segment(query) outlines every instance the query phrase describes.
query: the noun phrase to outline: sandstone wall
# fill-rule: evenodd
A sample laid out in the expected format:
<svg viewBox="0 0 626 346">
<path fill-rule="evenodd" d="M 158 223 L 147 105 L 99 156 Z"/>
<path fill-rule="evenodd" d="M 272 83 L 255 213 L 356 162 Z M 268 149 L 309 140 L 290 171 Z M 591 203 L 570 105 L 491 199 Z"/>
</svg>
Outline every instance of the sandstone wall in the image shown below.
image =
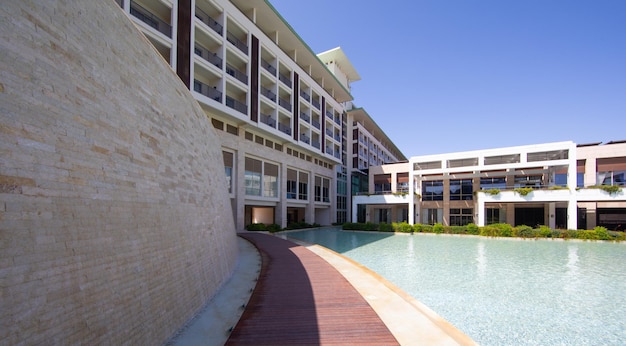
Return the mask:
<svg viewBox="0 0 626 346">
<path fill-rule="evenodd" d="M 207 118 L 176 75 L 112 0 L 84 1 L 7 0 L 0 7 L 0 344 L 114 344 L 145 345 L 162 343 L 195 313 L 231 274 L 237 255 L 236 239 L 223 168 L 220 145 Z"/>
</svg>

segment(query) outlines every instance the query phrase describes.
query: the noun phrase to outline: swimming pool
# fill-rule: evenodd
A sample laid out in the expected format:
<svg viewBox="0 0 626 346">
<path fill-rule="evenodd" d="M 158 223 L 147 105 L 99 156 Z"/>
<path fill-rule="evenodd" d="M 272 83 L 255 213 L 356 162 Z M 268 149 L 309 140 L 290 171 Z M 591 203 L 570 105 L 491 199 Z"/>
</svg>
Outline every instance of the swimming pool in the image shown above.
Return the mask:
<svg viewBox="0 0 626 346">
<path fill-rule="evenodd" d="M 624 345 L 626 341 L 626 244 L 576 241 L 530 240 L 425 234 L 416 235 L 342 231 L 329 228 L 315 230 L 288 232 L 287 236 L 324 246 L 355 260 L 381 275 L 426 305 L 482 345 Z"/>
</svg>

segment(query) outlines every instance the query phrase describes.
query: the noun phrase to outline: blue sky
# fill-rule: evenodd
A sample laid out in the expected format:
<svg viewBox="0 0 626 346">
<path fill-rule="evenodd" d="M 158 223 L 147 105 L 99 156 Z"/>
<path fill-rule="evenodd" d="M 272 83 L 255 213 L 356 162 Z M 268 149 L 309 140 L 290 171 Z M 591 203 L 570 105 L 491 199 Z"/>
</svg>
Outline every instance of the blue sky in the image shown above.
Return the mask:
<svg viewBox="0 0 626 346">
<path fill-rule="evenodd" d="M 364 108 L 407 157 L 422 155 L 570 140 L 580 144 L 626 139 L 626 0 L 332 0 L 299 1 L 291 0 L 270 0 L 270 2 L 316 54 L 340 45 L 362 78 L 351 86 L 356 106 Z"/>
</svg>

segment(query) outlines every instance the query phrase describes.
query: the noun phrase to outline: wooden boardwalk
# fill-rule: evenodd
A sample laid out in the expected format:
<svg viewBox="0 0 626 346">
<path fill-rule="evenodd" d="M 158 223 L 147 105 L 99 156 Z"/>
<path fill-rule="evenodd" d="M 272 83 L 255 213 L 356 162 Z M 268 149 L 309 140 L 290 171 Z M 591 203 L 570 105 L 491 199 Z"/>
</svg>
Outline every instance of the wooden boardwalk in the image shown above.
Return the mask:
<svg viewBox="0 0 626 346">
<path fill-rule="evenodd" d="M 398 342 L 367 302 L 337 270 L 317 255 L 305 248 L 292 242 L 270 235 L 258 233 L 241 233 L 240 236 L 252 242 L 258 249 L 262 257 L 262 267 L 257 285 L 238 323 L 232 332 L 226 344 L 232 345 L 398 345 Z"/>
</svg>

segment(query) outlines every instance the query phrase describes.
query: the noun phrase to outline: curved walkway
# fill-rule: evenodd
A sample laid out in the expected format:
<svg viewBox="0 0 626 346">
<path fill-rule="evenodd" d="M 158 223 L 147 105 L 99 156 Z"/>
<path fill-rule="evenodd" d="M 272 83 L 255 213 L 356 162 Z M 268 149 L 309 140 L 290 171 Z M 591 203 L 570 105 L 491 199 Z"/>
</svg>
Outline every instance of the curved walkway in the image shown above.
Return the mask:
<svg viewBox="0 0 626 346">
<path fill-rule="evenodd" d="M 335 268 L 316 254 L 304 247 L 271 235 L 256 233 L 239 233 L 240 236 L 252 242 L 261 251 L 262 267 L 257 285 L 239 321 L 232 332 L 226 345 L 323 345 L 342 344 L 369 345 L 395 345 L 399 343 L 369 304 Z"/>
</svg>

